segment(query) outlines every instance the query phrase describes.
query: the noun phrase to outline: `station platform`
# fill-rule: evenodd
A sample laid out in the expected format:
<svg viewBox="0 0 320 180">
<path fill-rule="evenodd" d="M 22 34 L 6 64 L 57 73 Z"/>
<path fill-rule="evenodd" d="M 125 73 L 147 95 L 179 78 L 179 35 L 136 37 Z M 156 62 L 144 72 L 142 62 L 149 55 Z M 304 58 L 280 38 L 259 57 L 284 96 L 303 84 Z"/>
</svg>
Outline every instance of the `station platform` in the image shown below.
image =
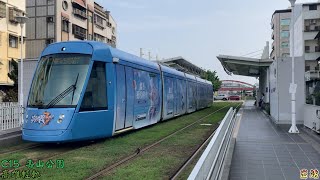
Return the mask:
<svg viewBox="0 0 320 180">
<path fill-rule="evenodd" d="M 9 145 L 12 145 L 17 144 L 22 142 L 21 133 L 21 128 L 19 127 L 20 128 L 15 128 L 7 130 L 0 130 L 0 147 L 5 147 Z"/>
<path fill-rule="evenodd" d="M 291 126 L 279 126 L 274 124 L 267 115 L 253 105 L 254 101 L 246 101 L 242 109 L 239 113 L 242 113 L 242 116 L 235 126 L 234 136 L 236 141 L 231 164 L 229 178 L 231 180 L 291 180 L 300 179 L 300 169 L 308 169 L 308 177 L 311 169 L 318 169 L 320 172 L 320 157 L 319 138 L 315 137 L 318 135 L 311 135 L 307 128 L 299 127 L 300 133 L 298 134 L 289 134 L 288 131 Z"/>
</svg>

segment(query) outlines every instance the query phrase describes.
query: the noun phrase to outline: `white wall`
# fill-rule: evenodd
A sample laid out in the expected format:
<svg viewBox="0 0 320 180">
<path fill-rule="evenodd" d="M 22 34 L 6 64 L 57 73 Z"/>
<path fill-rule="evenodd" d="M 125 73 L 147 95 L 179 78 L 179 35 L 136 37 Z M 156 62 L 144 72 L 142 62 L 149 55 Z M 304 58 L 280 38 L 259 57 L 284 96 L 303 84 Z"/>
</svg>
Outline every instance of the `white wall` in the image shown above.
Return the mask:
<svg viewBox="0 0 320 180">
<path fill-rule="evenodd" d="M 26 107 L 28 96 L 30 88 L 30 87 L 34 73 L 36 68 L 37 62 L 39 60 L 25 60 L 23 63 L 24 76 L 23 80 L 24 85 L 23 89 L 24 101 L 24 107 Z M 20 93 L 20 87 L 21 89 L 20 82 L 21 78 L 20 77 L 20 67 L 21 63 L 19 60 L 18 66 L 19 72 L 18 85 L 19 95 Z M 18 97 L 20 100 L 20 95 Z"/>
<path fill-rule="evenodd" d="M 270 89 L 271 87 L 270 96 L 270 107 L 271 105 L 270 113 L 274 120 L 278 124 L 291 124 L 291 95 L 289 92 L 289 88 L 291 81 L 291 71 L 292 73 L 291 64 L 292 60 L 288 57 L 289 58 L 280 58 L 276 61 L 270 66 Z M 297 124 L 303 124 L 304 120 L 303 114 L 305 101 L 305 82 L 304 78 L 305 66 L 305 62 L 303 57 L 295 57 L 295 83 L 297 84 L 296 99 L 296 116 Z M 276 69 L 276 75 L 275 71 Z"/>
</svg>

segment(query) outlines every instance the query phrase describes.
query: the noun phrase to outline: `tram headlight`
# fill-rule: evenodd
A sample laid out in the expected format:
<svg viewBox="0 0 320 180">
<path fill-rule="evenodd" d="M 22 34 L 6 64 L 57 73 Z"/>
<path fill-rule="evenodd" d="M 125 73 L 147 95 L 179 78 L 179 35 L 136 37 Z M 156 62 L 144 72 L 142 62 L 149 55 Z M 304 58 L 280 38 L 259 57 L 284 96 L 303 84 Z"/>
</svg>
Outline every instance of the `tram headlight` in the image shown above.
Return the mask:
<svg viewBox="0 0 320 180">
<path fill-rule="evenodd" d="M 59 120 L 58 118 L 57 123 L 60 123 L 58 124 L 62 123 L 62 122 L 65 117 L 65 116 L 66 115 L 63 114 L 59 115 Z"/>
<path fill-rule="evenodd" d="M 26 114 L 25 119 L 25 123 L 29 122 L 28 121 L 28 114 Z"/>
</svg>

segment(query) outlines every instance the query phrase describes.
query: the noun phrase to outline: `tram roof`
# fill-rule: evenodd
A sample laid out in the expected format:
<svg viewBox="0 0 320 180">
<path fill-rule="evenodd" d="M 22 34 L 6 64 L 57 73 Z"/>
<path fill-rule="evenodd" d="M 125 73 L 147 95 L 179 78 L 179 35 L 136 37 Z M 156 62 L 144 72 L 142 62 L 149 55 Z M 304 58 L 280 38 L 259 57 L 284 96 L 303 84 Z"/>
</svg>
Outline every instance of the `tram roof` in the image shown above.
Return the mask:
<svg viewBox="0 0 320 180">
<path fill-rule="evenodd" d="M 79 54 L 80 53 L 87 54 L 92 54 L 93 58 L 106 62 L 113 62 L 113 58 L 117 58 L 121 61 L 125 61 L 136 64 L 155 69 L 159 70 L 159 67 L 157 63 L 150 61 L 128 53 L 112 47 L 104 43 L 95 41 L 69 41 L 65 42 L 61 42 L 50 44 L 42 53 L 42 55 L 46 55 L 56 53 L 76 53 L 77 50 Z M 66 47 L 67 50 L 65 52 L 61 52 L 61 48 L 64 48 L 62 47 Z M 90 51 L 90 45 L 92 49 Z"/>
</svg>

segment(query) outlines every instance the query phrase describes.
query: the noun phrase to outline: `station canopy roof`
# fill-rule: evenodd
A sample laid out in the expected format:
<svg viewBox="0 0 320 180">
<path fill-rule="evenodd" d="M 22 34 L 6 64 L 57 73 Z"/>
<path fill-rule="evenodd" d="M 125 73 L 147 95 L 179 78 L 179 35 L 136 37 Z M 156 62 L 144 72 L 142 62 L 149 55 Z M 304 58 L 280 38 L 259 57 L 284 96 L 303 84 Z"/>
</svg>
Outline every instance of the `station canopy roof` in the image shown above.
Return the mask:
<svg viewBox="0 0 320 180">
<path fill-rule="evenodd" d="M 274 60 L 268 59 L 261 59 L 244 57 L 236 56 L 222 55 L 217 56 L 217 57 L 221 63 L 224 68 L 224 69 L 230 76 L 231 74 L 247 76 L 256 77 L 260 76 L 260 71 L 264 68 L 269 67 L 273 61 Z"/>
<path fill-rule="evenodd" d="M 166 65 L 176 69 L 180 71 L 192 74 L 199 76 L 205 72 L 203 69 L 195 65 L 188 61 L 184 58 L 180 56 L 178 57 L 177 57 L 161 60 L 157 62 L 159 62 Z"/>
</svg>

